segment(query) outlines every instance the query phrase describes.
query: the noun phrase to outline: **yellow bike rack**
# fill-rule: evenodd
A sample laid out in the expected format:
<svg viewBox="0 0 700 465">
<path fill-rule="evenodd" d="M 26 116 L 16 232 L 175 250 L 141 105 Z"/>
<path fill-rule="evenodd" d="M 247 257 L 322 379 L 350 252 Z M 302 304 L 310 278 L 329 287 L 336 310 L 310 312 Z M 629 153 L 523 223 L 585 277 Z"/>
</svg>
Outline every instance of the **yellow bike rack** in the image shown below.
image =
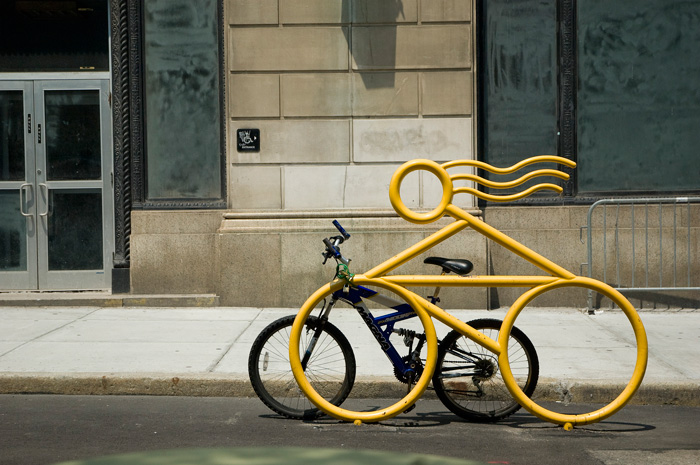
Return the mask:
<svg viewBox="0 0 700 465">
<path fill-rule="evenodd" d="M 456 220 L 452 223 L 365 273 L 354 275 L 353 284 L 378 286 L 396 293 L 406 300 L 416 312 L 426 331 L 427 359 L 423 372 L 412 391 L 402 400 L 390 407 L 373 412 L 353 412 L 329 403 L 314 390 L 304 375 L 299 354 L 299 341 L 303 325 L 312 310 L 326 293 L 342 287 L 346 282 L 342 280 L 335 280 L 315 292 L 301 308 L 292 327 L 290 338 L 290 361 L 293 373 L 301 389 L 312 403 L 329 415 L 346 421 L 365 422 L 379 421 L 399 414 L 418 399 L 427 387 L 435 369 L 437 352 L 437 340 L 432 318 L 442 322 L 498 355 L 499 367 L 504 381 L 510 393 L 521 406 L 540 419 L 562 425 L 568 430 L 575 426 L 601 421 L 621 409 L 631 398 L 640 386 L 647 366 L 648 350 L 646 332 L 639 316 L 629 301 L 619 292 L 605 283 L 589 278 L 577 276 L 456 206 L 452 202 L 455 193 L 468 193 L 484 200 L 505 202 L 520 199 L 540 190 L 551 190 L 561 193 L 561 186 L 549 183 L 541 183 L 515 194 L 507 195 L 488 194 L 469 187 L 454 187 L 454 180 L 466 180 L 497 189 L 508 189 L 540 176 L 552 176 L 567 180 L 569 175 L 559 170 L 549 169 L 535 170 L 515 180 L 506 182 L 494 182 L 475 175 L 462 173 L 450 175 L 447 169 L 464 166 L 476 167 L 497 174 L 511 174 L 526 166 L 542 162 L 557 163 L 574 169 L 576 165 L 573 161 L 557 156 L 543 155 L 529 158 L 508 168 L 497 168 L 482 162 L 471 160 L 456 160 L 441 165 L 434 161 L 425 159 L 412 160 L 402 165 L 393 175 L 389 191 L 391 203 L 398 214 L 407 221 L 418 224 L 427 224 L 448 215 Z M 572 286 L 594 290 L 611 299 L 625 313 L 633 328 L 637 346 L 637 356 L 634 370 L 628 385 L 612 402 L 595 411 L 576 415 L 562 414 L 545 409 L 526 396 L 513 377 L 508 360 L 508 338 L 517 317 L 526 305 L 544 292 L 558 288 Z M 474 230 L 545 271 L 550 276 L 478 276 L 467 279 L 456 276 L 415 275 L 401 276 L 386 274 L 468 227 Z M 522 287 L 529 288 L 510 308 L 506 315 L 497 341 L 492 340 L 406 288 L 406 286 L 437 286 L 484 287 Z M 410 173 L 419 170 L 427 171 L 437 177 L 444 190 L 438 206 L 426 213 L 418 213 L 411 210 L 401 201 L 400 190 L 401 182 Z"/>
</svg>

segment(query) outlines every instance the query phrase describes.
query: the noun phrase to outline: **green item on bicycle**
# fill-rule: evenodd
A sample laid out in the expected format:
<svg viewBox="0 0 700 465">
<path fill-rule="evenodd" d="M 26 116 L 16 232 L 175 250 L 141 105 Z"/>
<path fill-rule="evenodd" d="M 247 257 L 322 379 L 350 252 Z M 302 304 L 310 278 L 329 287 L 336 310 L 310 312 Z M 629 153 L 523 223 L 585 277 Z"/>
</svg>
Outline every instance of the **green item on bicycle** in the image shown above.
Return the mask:
<svg viewBox="0 0 700 465">
<path fill-rule="evenodd" d="M 355 275 L 350 272 L 349 268 L 346 264 L 342 263 L 338 263 L 336 267 L 336 278 L 344 280 L 349 283 L 351 283 Z"/>
</svg>

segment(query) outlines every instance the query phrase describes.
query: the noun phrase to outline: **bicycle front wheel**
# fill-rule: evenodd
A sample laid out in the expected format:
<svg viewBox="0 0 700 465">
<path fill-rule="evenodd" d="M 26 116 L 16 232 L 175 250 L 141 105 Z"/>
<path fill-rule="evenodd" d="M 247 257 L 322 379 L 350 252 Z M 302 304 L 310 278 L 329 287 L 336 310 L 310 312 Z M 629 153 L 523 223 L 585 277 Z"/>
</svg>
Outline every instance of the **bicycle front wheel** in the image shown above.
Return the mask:
<svg viewBox="0 0 700 465">
<path fill-rule="evenodd" d="M 437 396 L 448 409 L 457 415 L 470 421 L 483 422 L 493 422 L 503 419 L 516 412 L 521 406 L 510 394 L 499 372 L 498 356 L 457 332 L 453 330 L 442 340 L 439 349 L 437 365 L 433 379 L 433 383 Z M 519 386 L 528 397 L 534 392 L 537 383 L 539 370 L 538 358 L 534 346 L 521 330 L 513 326 L 508 341 L 508 351 L 511 370 Z M 493 340 L 497 340 L 502 322 L 496 319 L 476 319 L 467 324 Z"/>
<path fill-rule="evenodd" d="M 265 328 L 256 339 L 250 351 L 248 367 L 250 380 L 256 394 L 270 409 L 279 414 L 292 419 L 315 419 L 324 413 L 314 407 L 299 388 L 292 373 L 289 357 L 290 332 L 295 316 L 291 315 L 276 320 Z M 315 389 L 333 405 L 340 405 L 348 396 L 353 386 L 356 371 L 354 354 L 351 346 L 341 331 L 329 322 L 325 322 L 311 357 L 306 365 L 306 372 Z M 319 324 L 319 320 L 315 317 L 309 317 L 302 332 L 301 348 L 305 351 Z"/>
</svg>

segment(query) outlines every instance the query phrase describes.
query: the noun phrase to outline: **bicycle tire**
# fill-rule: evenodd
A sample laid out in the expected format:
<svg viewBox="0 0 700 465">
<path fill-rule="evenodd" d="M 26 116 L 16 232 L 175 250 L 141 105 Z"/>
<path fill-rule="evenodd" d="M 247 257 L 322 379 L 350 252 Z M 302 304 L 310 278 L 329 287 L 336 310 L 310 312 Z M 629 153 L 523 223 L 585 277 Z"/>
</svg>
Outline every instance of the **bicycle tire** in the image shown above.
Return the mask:
<svg viewBox="0 0 700 465">
<path fill-rule="evenodd" d="M 494 422 L 504 419 L 519 410 L 521 406 L 509 392 L 499 373 L 498 356 L 453 329 L 442 341 L 439 347 L 437 364 L 433 379 L 433 386 L 439 399 L 450 411 L 463 418 L 475 422 Z M 519 385 L 528 398 L 532 395 L 537 384 L 539 372 L 539 361 L 533 344 L 519 328 L 513 326 L 508 341 L 510 367 Z M 496 341 L 503 321 L 495 319 L 475 319 L 467 324 Z"/>
<path fill-rule="evenodd" d="M 251 348 L 248 364 L 249 377 L 255 393 L 265 405 L 275 412 L 288 418 L 309 420 L 320 417 L 324 412 L 314 407 L 299 388 L 292 373 L 289 361 L 289 334 L 296 315 L 291 315 L 276 320 L 269 325 L 258 335 Z M 325 322 L 321 335 L 306 369 L 307 373 L 313 373 L 314 386 L 332 405 L 339 405 L 347 398 L 354 384 L 356 369 L 353 350 L 346 338 L 339 329 L 329 322 Z M 311 337 L 311 331 L 315 330 L 319 321 L 317 317 L 308 317 L 302 337 Z M 345 367 L 339 368 L 341 361 Z"/>
</svg>

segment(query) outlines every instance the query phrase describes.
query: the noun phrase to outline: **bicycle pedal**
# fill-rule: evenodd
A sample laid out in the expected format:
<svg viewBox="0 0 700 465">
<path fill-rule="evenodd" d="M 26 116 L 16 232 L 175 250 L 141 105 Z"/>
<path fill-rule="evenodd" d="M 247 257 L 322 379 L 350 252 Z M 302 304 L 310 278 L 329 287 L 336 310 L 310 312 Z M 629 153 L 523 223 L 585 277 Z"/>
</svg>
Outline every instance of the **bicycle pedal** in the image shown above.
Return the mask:
<svg viewBox="0 0 700 465">
<path fill-rule="evenodd" d="M 405 410 L 404 409 L 403 413 L 408 413 L 415 409 L 416 405 L 415 403 L 414 403 Z"/>
</svg>

